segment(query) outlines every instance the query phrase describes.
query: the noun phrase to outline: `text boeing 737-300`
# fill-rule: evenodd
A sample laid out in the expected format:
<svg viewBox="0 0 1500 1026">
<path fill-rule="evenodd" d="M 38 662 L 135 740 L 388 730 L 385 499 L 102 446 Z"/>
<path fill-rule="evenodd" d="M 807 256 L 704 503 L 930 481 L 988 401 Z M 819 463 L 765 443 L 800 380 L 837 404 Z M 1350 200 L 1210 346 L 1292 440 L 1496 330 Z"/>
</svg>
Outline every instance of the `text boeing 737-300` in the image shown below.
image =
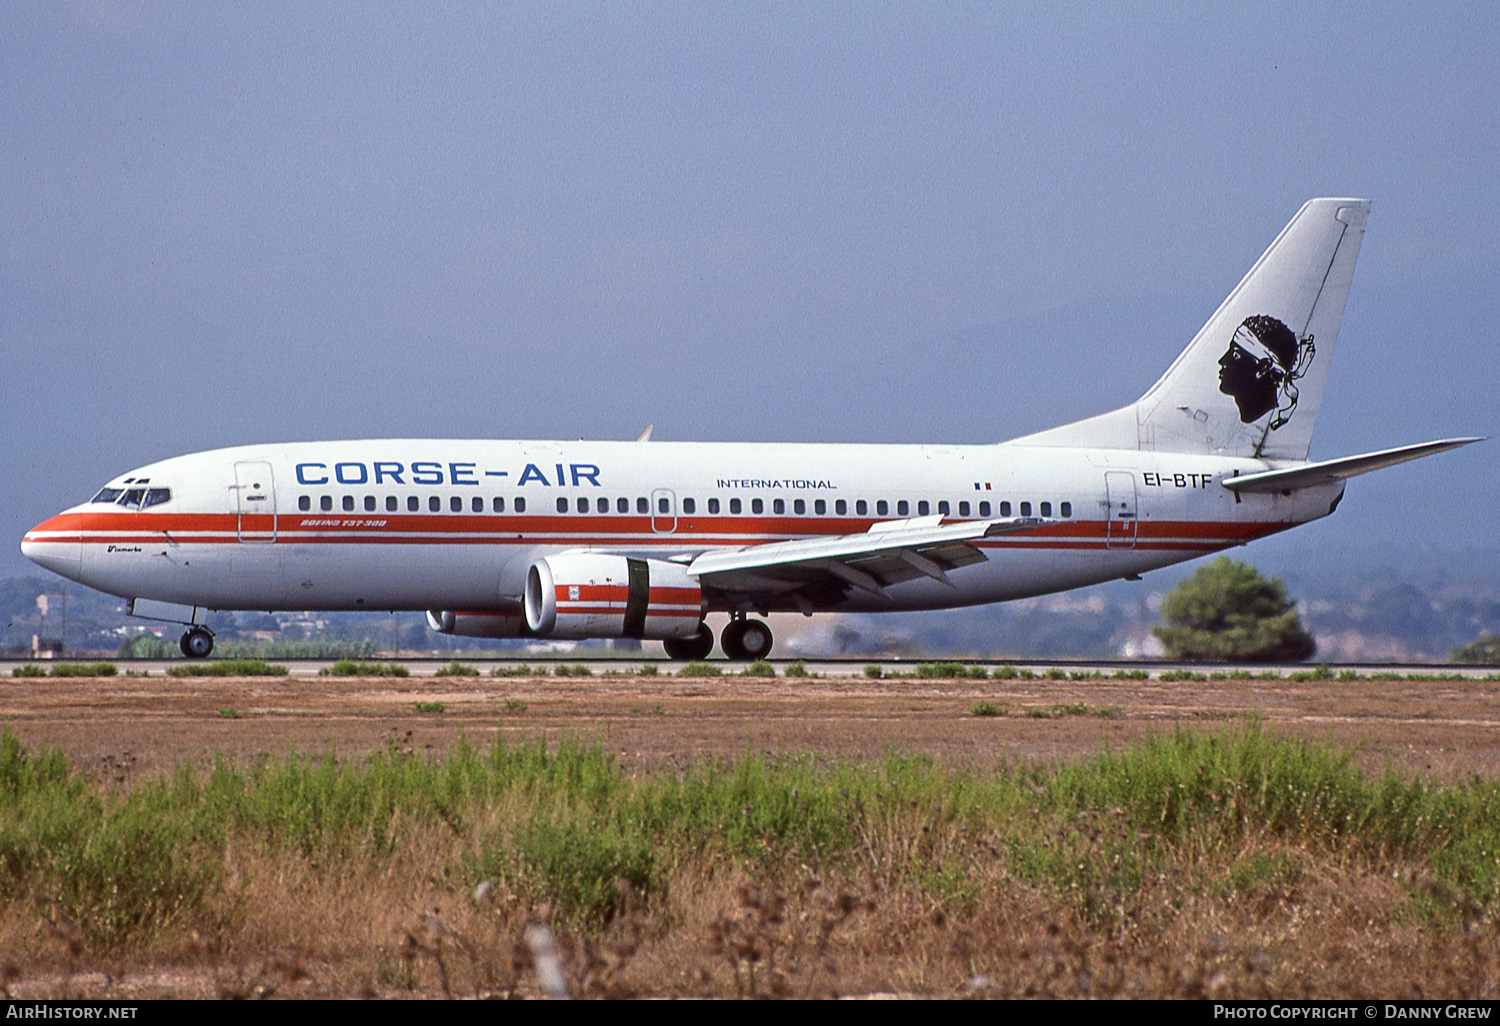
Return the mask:
<svg viewBox="0 0 1500 1026">
<path fill-rule="evenodd" d="M 183 653 L 206 657 L 214 637 L 199 621 L 205 610 L 426 610 L 434 630 L 466 636 L 659 639 L 673 658 L 705 658 L 714 646 L 707 615 L 728 614 L 719 642 L 730 659 L 764 658 L 773 648 L 770 628 L 751 613 L 924 610 L 997 602 L 1125 578 L 1272 534 L 1333 513 L 1351 476 L 1477 441 L 1460 437 L 1328 461 L 1308 462 L 1309 445 L 1369 209 L 1364 199 L 1317 199 L 1306 203 L 1155 385 L 1133 404 L 1068 425 L 999 444 L 962 446 L 418 440 L 380 440 L 245 446 L 171 458 L 122 474 L 85 502 L 37 524 L 21 544 L 26 557 L 67 578 L 128 600 L 133 614 L 184 624 Z"/>
</svg>

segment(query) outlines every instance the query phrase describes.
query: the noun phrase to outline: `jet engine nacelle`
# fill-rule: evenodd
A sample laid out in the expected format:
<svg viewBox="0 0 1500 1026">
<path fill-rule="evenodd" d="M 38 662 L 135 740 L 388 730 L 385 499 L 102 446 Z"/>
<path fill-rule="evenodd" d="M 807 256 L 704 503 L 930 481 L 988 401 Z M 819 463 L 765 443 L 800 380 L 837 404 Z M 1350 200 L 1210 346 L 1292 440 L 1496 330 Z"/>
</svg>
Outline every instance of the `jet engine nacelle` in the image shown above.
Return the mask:
<svg viewBox="0 0 1500 1026">
<path fill-rule="evenodd" d="M 681 566 L 667 562 L 596 553 L 566 553 L 537 560 L 528 570 L 525 594 L 525 619 L 530 632 L 539 636 L 572 639 L 620 637 L 655 639 L 689 638 L 697 635 L 702 614 L 700 585 Z"/>
<path fill-rule="evenodd" d="M 429 610 L 426 615 L 430 628 L 439 633 L 469 637 L 500 638 L 512 638 L 524 636 L 527 632 L 524 616 L 520 611 L 510 612 L 476 612 L 445 610 Z"/>
</svg>

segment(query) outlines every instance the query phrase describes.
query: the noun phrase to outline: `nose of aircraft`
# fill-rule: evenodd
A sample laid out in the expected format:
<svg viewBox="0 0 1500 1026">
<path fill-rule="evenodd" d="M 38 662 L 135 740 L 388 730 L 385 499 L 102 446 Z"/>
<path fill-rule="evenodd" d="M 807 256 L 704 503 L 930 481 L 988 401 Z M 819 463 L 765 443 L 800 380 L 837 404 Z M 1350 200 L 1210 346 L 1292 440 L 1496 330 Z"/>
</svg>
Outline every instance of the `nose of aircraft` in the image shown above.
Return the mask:
<svg viewBox="0 0 1500 1026">
<path fill-rule="evenodd" d="M 26 533 L 21 544 L 22 553 L 29 559 L 48 570 L 75 581 L 80 574 L 82 546 L 80 541 L 67 538 L 72 532 L 66 531 L 57 516 L 38 525 Z"/>
</svg>

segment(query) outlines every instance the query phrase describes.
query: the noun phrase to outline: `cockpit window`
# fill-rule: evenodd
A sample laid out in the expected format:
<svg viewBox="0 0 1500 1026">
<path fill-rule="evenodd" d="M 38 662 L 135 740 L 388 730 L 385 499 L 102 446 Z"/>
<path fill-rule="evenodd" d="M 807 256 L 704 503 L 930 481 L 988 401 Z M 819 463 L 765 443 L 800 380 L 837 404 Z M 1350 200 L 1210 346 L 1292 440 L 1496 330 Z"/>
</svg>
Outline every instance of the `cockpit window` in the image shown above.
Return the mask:
<svg viewBox="0 0 1500 1026">
<path fill-rule="evenodd" d="M 132 488 L 127 490 L 117 501 L 118 504 L 124 507 L 133 509 L 138 508 L 145 494 L 146 489 Z"/>
<path fill-rule="evenodd" d="M 90 500 L 93 503 L 114 503 L 120 496 L 124 490 L 120 488 L 115 488 L 105 487 Z"/>
<path fill-rule="evenodd" d="M 171 493 L 169 489 L 163 488 L 151 488 L 146 493 L 142 507 L 143 509 L 170 501 Z"/>
</svg>

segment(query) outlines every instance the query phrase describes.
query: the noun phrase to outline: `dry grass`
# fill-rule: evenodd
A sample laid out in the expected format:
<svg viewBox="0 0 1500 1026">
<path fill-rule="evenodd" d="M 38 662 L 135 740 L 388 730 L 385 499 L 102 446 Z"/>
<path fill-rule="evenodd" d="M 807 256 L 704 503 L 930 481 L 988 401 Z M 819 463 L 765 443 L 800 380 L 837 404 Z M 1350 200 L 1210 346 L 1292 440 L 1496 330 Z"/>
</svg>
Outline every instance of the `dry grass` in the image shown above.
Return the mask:
<svg viewBox="0 0 1500 1026">
<path fill-rule="evenodd" d="M 530 927 L 551 926 L 571 992 L 580 996 L 815 996 L 892 993 L 938 996 L 1497 997 L 1497 900 L 1482 875 L 1452 873 L 1452 859 L 1500 875 L 1488 828 L 1500 811 L 1481 806 L 1471 824 L 1437 841 L 1380 842 L 1376 833 L 1329 836 L 1318 801 L 1282 814 L 1276 829 L 1251 819 L 1238 831 L 1163 830 L 1101 802 L 1061 815 L 1047 788 L 1001 817 L 952 815 L 920 790 L 899 802 L 868 790 L 836 807 L 850 835 L 814 852 L 750 831 L 731 850 L 711 828 L 692 844 L 669 822 L 652 842 L 656 860 L 650 893 L 623 893 L 607 923 L 583 924 L 510 865 L 476 901 L 475 858 L 541 809 L 562 823 L 606 823 L 607 817 L 576 794 L 496 793 L 450 820 L 398 806 L 386 831 L 397 843 L 268 844 L 270 827 L 230 830 L 206 843 L 184 839 L 175 854 L 210 858 L 219 870 L 202 901 L 116 943 L 99 942 L 58 903 L 68 895 L 3 863 L 18 885 L 0 892 L 0 985 L 14 997 L 540 995 Z M 1052 772 L 1102 749 L 1117 752 L 1186 721 L 1216 732 L 1250 709 L 1265 710 L 1267 736 L 1328 738 L 1373 782 L 1391 764 L 1449 794 L 1495 778 L 1495 685 L 1356 682 L 1013 682 L 797 682 L 773 691 L 766 682 L 727 677 L 706 683 L 545 680 L 545 686 L 323 679 L 315 689 L 278 680 L 230 681 L 195 690 L 181 682 L 112 679 L 6 692 L 6 716 L 33 749 L 58 738 L 106 803 L 137 793 L 181 761 L 222 747 L 248 765 L 259 751 L 385 753 L 421 761 L 452 749 L 456 736 L 601 736 L 631 782 L 648 782 L 669 768 L 683 778 L 706 760 L 762 751 L 819 750 L 818 767 L 876 767 L 887 749 L 930 751 L 949 772 L 983 777 L 1025 765 Z M 1027 717 L 1023 710 L 1080 706 L 1121 715 Z M 414 700 L 444 701 L 445 716 L 411 718 Z M 1079 872 L 1043 865 L 1049 852 L 1077 855 Z M 972 717 L 976 701 L 1005 702 L 1008 716 Z M 1218 790 L 1235 803 L 1250 792 Z M 1121 865 L 1140 876 L 1119 883 Z"/>
<path fill-rule="evenodd" d="M 578 829 L 543 840 L 565 854 L 615 837 L 600 830 L 615 822 L 630 853 L 628 809 L 643 789 L 671 785 L 615 775 L 597 751 L 577 748 L 571 756 L 511 750 L 502 785 L 467 784 L 471 798 L 430 811 L 425 798 L 393 806 L 380 831 L 344 822 L 319 841 L 265 818 L 185 837 L 179 858 L 205 857 L 215 870 L 203 897 L 117 937 L 90 931 L 86 904 L 70 915 L 41 875 L 0 902 L 3 994 L 11 997 L 538 996 L 538 925 L 550 928 L 570 993 L 586 997 L 823 997 L 893 993 L 943 997 L 1500 998 L 1500 947 L 1494 893 L 1475 897 L 1440 878 L 1443 851 L 1493 828 L 1492 789 L 1411 792 L 1479 819 L 1467 836 L 1402 834 L 1373 817 L 1365 835 L 1331 830 L 1315 817 L 1278 824 L 1223 815 L 1222 804 L 1253 798 L 1255 780 L 1201 796 L 1197 806 L 1165 805 L 1181 823 L 1156 829 L 1134 809 L 1094 807 L 1066 773 L 1013 767 L 989 799 L 986 780 L 896 759 L 879 768 L 823 763 L 762 764 L 716 777 L 759 815 L 782 794 L 801 804 L 791 820 L 764 818 L 764 837 L 723 833 L 678 794 L 682 819 L 656 817 L 647 890 L 615 882 L 615 900 L 579 909 L 553 897 L 536 868 L 517 863 L 539 814 Z M 1339 766 L 1246 729 L 1220 742 L 1304 776 L 1323 810 L 1364 786 Z M 420 788 L 420 758 L 388 747 L 391 769 L 363 786 Z M 139 781 L 95 788 L 105 810 L 152 785 Z M 797 833 L 821 816 L 830 829 L 829 802 L 848 828 L 841 838 Z M 316 773 L 302 773 L 303 801 L 320 801 Z M 1127 775 L 1169 767 L 1164 745 L 1159 763 L 1137 762 Z M 722 813 L 724 794 L 699 781 Z"/>
</svg>

